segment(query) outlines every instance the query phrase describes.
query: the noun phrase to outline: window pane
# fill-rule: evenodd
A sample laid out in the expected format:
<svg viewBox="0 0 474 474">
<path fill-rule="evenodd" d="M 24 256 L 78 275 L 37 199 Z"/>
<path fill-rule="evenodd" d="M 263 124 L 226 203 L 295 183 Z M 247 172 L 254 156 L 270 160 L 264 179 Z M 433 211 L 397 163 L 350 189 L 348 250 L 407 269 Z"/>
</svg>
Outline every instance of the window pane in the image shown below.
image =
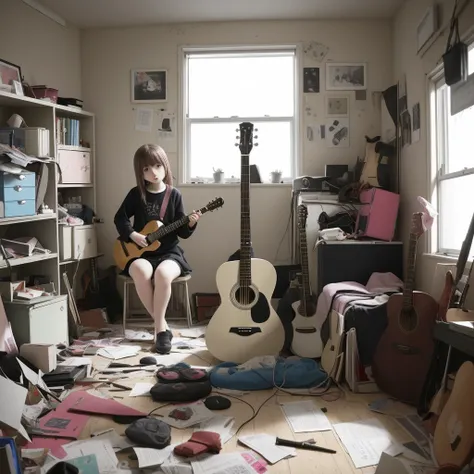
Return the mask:
<svg viewBox="0 0 474 474">
<path fill-rule="evenodd" d="M 191 123 L 190 142 L 190 170 L 188 178 L 203 177 L 212 179 L 213 169 L 222 168 L 226 179 L 233 177 L 240 179 L 241 172 L 240 149 L 234 145 L 239 142 L 237 130 L 240 122 L 233 123 L 214 123 L 210 124 L 196 123 Z M 282 177 L 291 177 L 291 163 L 292 151 L 291 138 L 292 122 L 266 122 L 264 123 L 255 123 L 254 127 L 259 130 L 254 133 L 258 138 L 253 141 L 259 145 L 253 147 L 250 156 L 250 163 L 258 166 L 262 182 L 270 182 L 270 172 L 276 169 L 282 170 Z"/>
<path fill-rule="evenodd" d="M 289 117 L 294 115 L 294 54 L 286 53 L 263 55 L 251 55 L 250 53 L 243 57 L 231 56 L 222 57 L 196 56 L 190 56 L 188 63 L 188 110 L 189 118 L 234 117 Z"/>
<path fill-rule="evenodd" d="M 440 181 L 439 196 L 440 201 L 439 218 L 439 236 L 440 236 L 439 249 L 445 249 L 460 250 L 468 229 L 474 209 L 474 175 L 471 175 Z"/>
</svg>

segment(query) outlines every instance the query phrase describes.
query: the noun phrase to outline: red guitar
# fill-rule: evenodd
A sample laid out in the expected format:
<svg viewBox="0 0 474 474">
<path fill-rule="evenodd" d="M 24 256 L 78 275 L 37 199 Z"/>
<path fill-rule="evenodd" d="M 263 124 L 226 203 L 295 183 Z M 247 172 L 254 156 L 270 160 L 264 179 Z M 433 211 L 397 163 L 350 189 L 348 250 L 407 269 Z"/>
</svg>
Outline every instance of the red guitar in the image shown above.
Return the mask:
<svg viewBox="0 0 474 474">
<path fill-rule="evenodd" d="M 426 293 L 414 290 L 416 250 L 418 239 L 423 234 L 422 213 L 414 213 L 412 219 L 407 270 L 404 292 L 391 295 L 387 304 L 388 326 L 380 339 L 375 352 L 372 364 L 373 375 L 378 387 L 389 395 L 407 403 L 417 405 L 427 373 L 429 369 L 434 348 L 434 342 L 432 334 L 437 318 L 438 310 L 438 304 L 433 297 Z"/>
</svg>

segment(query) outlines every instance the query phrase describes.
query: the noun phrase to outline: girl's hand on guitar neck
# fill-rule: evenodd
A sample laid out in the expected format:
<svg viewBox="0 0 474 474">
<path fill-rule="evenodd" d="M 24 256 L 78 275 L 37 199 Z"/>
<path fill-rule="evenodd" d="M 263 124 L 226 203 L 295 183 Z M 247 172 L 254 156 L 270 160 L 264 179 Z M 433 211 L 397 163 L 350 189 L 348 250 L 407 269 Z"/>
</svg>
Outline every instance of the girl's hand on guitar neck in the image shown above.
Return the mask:
<svg viewBox="0 0 474 474">
<path fill-rule="evenodd" d="M 197 211 L 198 212 L 194 211 L 193 212 L 189 217 L 189 227 L 191 228 L 195 226 L 201 215 L 201 212 Z"/>
<path fill-rule="evenodd" d="M 130 236 L 131 240 L 132 240 L 140 247 L 147 247 L 148 245 L 148 241 L 146 240 L 146 236 L 137 232 L 133 232 Z"/>
</svg>

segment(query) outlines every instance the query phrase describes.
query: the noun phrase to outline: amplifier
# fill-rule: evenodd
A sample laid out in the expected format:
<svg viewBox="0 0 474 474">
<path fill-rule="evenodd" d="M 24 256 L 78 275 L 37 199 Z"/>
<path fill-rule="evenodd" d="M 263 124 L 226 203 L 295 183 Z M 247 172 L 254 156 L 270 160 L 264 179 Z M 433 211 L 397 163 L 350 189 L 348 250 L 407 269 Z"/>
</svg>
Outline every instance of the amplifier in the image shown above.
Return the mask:
<svg viewBox="0 0 474 474">
<path fill-rule="evenodd" d="M 329 178 L 325 177 L 320 177 L 302 176 L 304 177 L 299 177 L 293 180 L 293 192 L 321 192 L 325 191 L 324 183 Z"/>
</svg>

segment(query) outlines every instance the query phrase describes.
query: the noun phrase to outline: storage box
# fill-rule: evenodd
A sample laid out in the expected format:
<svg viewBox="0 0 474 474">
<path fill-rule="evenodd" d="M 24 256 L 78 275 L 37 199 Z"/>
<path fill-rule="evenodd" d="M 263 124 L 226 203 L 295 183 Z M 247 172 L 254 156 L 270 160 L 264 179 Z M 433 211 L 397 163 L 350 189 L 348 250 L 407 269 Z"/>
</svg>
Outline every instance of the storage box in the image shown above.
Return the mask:
<svg viewBox="0 0 474 474">
<path fill-rule="evenodd" d="M 58 148 L 58 162 L 61 170 L 62 178 L 61 183 L 66 184 L 91 184 L 91 160 L 90 151 L 84 150 L 76 150 L 64 148 Z"/>
<path fill-rule="evenodd" d="M 61 261 L 68 260 L 72 259 L 72 226 L 59 225 L 59 247 L 60 259 Z"/>
<path fill-rule="evenodd" d="M 49 99 L 52 103 L 57 103 L 58 94 L 58 90 L 53 88 L 50 88 L 45 85 L 36 85 L 31 87 L 36 98 L 39 99 Z"/>
<path fill-rule="evenodd" d="M 20 175 L 4 173 L 0 173 L 0 200 L 2 204 L 0 207 L 0 217 L 15 217 L 36 215 L 36 176 L 34 172 L 25 170 Z"/>
<path fill-rule="evenodd" d="M 85 225 L 81 226 L 72 226 L 72 259 L 82 259 L 96 257 L 98 253 L 97 246 L 97 239 L 95 225 Z"/>
<path fill-rule="evenodd" d="M 34 365 L 44 373 L 48 373 L 56 369 L 57 365 L 56 349 L 54 344 L 33 344 L 25 343 L 20 348 L 20 355 Z"/>
</svg>

